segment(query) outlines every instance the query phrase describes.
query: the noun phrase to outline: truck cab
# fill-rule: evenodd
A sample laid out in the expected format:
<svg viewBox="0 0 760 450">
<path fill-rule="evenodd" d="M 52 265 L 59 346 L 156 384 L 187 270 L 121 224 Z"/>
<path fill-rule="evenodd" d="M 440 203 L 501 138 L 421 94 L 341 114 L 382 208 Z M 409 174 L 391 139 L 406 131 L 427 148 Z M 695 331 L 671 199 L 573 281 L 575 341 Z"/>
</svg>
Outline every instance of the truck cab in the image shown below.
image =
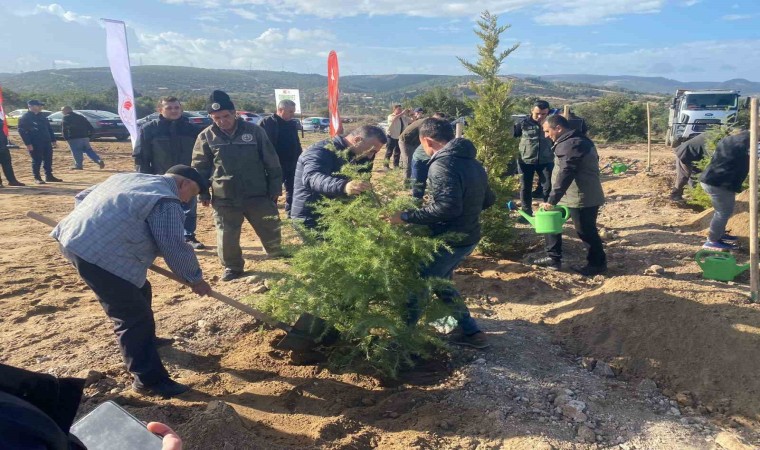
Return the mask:
<svg viewBox="0 0 760 450">
<path fill-rule="evenodd" d="M 668 124 L 668 130 L 666 134 L 666 144 L 672 147 L 676 147 L 685 141 L 706 131 L 712 126 L 730 125 L 736 121 L 739 108 L 739 91 L 733 90 L 690 90 L 678 89 L 671 103 Z"/>
</svg>

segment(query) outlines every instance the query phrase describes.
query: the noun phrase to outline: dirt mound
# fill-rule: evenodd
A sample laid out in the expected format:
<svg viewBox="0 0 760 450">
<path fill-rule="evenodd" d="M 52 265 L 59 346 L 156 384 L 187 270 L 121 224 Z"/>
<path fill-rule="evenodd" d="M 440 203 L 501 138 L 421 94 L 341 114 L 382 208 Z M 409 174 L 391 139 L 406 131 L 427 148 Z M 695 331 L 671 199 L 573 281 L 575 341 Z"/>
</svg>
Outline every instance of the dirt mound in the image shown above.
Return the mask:
<svg viewBox="0 0 760 450">
<path fill-rule="evenodd" d="M 737 195 L 734 213 L 727 225 L 727 230 L 730 230 L 732 234 L 744 239 L 747 242 L 749 238 L 749 191 L 745 191 Z M 711 208 L 706 210 L 685 224 L 692 229 L 697 230 L 704 230 L 705 232 L 709 229 L 709 225 L 715 210 Z"/>
<path fill-rule="evenodd" d="M 601 287 L 562 304 L 546 314 L 546 322 L 554 325 L 561 342 L 580 354 L 611 360 L 625 375 L 655 379 L 670 387 L 674 392 L 690 391 L 708 411 L 737 412 L 755 418 L 760 417 L 760 380 L 757 376 L 760 366 L 756 351 L 760 343 L 760 306 L 748 304 L 746 294 L 739 288 L 706 289 L 708 282 L 682 282 L 659 277 L 626 276 L 610 279 Z"/>
<path fill-rule="evenodd" d="M 253 430 L 252 424 L 243 420 L 232 407 L 222 401 L 214 400 L 209 403 L 205 411 L 194 414 L 189 421 L 178 427 L 177 431 L 182 437 L 188 449 L 218 449 L 222 450 L 249 449 L 276 449 L 281 448 L 257 435 Z"/>
</svg>

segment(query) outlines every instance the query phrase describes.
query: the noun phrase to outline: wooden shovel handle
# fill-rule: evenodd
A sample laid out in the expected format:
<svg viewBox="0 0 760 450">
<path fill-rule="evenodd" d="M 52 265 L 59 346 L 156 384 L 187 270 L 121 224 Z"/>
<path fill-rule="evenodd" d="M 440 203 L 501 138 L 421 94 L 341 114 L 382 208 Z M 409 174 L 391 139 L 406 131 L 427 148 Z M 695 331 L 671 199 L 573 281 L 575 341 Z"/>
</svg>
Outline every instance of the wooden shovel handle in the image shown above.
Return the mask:
<svg viewBox="0 0 760 450">
<path fill-rule="evenodd" d="M 254 308 L 248 305 L 238 301 L 211 289 L 209 295 L 219 301 L 235 308 L 252 316 L 258 320 L 276 328 L 284 330 L 288 332 L 292 329 L 290 326 L 273 318 Z M 154 272 L 164 276 L 188 287 L 193 287 L 190 283 L 180 278 L 170 271 L 161 267 L 152 264 L 149 269 Z M 56 221 L 45 216 L 30 211 L 25 214 L 30 218 L 54 228 L 57 224 Z"/>
</svg>

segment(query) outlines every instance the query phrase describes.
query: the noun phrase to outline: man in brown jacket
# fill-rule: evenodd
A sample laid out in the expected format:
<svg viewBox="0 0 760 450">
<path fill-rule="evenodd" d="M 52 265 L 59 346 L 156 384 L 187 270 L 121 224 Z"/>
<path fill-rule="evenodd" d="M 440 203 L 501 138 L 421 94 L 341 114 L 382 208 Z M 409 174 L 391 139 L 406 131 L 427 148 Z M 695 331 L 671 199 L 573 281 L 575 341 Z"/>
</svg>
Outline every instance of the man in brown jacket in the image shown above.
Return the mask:
<svg viewBox="0 0 760 450">
<path fill-rule="evenodd" d="M 241 276 L 245 270 L 240 243 L 241 226 L 245 218 L 252 226 L 269 256 L 281 256 L 281 235 L 277 204 L 282 188 L 282 171 L 277 153 L 262 128 L 236 117 L 234 104 L 225 92 L 217 90 L 210 95 L 207 110 L 215 123 L 199 133 L 193 153 L 193 167 L 204 177 L 211 180 L 212 198 L 199 196 L 203 206 L 213 205 L 217 234 L 217 252 L 224 269 L 221 281 L 229 281 Z"/>
</svg>

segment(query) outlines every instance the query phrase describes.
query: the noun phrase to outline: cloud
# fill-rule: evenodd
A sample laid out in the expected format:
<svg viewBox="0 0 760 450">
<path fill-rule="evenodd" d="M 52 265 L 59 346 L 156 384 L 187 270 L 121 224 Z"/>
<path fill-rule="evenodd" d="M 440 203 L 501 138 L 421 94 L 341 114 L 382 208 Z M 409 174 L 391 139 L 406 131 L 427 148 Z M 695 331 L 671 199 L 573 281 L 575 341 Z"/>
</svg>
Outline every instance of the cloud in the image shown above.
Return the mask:
<svg viewBox="0 0 760 450">
<path fill-rule="evenodd" d="M 667 0 L 578 0 L 563 4 L 559 9 L 554 2 L 548 4 L 531 0 L 481 0 L 476 8 L 469 2 L 461 1 L 417 0 L 413 2 L 406 2 L 395 0 L 356 1 L 352 0 L 280 0 L 273 2 L 262 0 L 162 0 L 166 3 L 175 4 L 184 4 L 206 8 L 217 8 L 220 2 L 229 7 L 256 6 L 258 16 L 266 15 L 267 20 L 285 20 L 294 15 L 305 15 L 328 19 L 358 16 L 405 16 L 431 18 L 476 18 L 481 10 L 487 9 L 494 14 L 508 13 L 520 10 L 528 10 L 539 11 L 533 20 L 542 25 L 589 25 L 616 19 L 627 14 L 646 14 L 659 12 Z M 699 0 L 687 0 L 687 4 Z"/>
<path fill-rule="evenodd" d="M 725 15 L 721 17 L 722 20 L 726 21 L 730 21 L 745 20 L 750 19 L 754 16 L 753 15 L 747 14 L 732 14 L 728 15 Z"/>
<path fill-rule="evenodd" d="M 248 20 L 254 20 L 258 19 L 258 15 L 255 13 L 249 10 L 241 8 L 231 8 L 230 11 L 238 16 Z"/>
<path fill-rule="evenodd" d="M 690 7 L 695 5 L 701 2 L 701 0 L 685 0 L 682 2 L 682 6 Z"/>
<path fill-rule="evenodd" d="M 63 66 L 66 67 L 72 67 L 81 66 L 81 63 L 72 61 L 70 60 L 61 60 L 55 59 L 54 62 L 55 67 L 60 68 Z"/>
<path fill-rule="evenodd" d="M 289 28 L 287 35 L 287 39 L 290 41 L 334 41 L 336 38 L 332 32 L 322 29 L 307 29 Z"/>
<path fill-rule="evenodd" d="M 66 11 L 61 5 L 53 3 L 55 4 L 43 5 L 37 4 L 32 14 L 34 15 L 39 14 L 48 14 L 56 16 L 62 19 L 66 22 L 73 22 L 81 24 L 88 24 L 97 23 L 97 20 L 93 19 L 92 17 L 75 13 L 71 11 Z"/>
</svg>

